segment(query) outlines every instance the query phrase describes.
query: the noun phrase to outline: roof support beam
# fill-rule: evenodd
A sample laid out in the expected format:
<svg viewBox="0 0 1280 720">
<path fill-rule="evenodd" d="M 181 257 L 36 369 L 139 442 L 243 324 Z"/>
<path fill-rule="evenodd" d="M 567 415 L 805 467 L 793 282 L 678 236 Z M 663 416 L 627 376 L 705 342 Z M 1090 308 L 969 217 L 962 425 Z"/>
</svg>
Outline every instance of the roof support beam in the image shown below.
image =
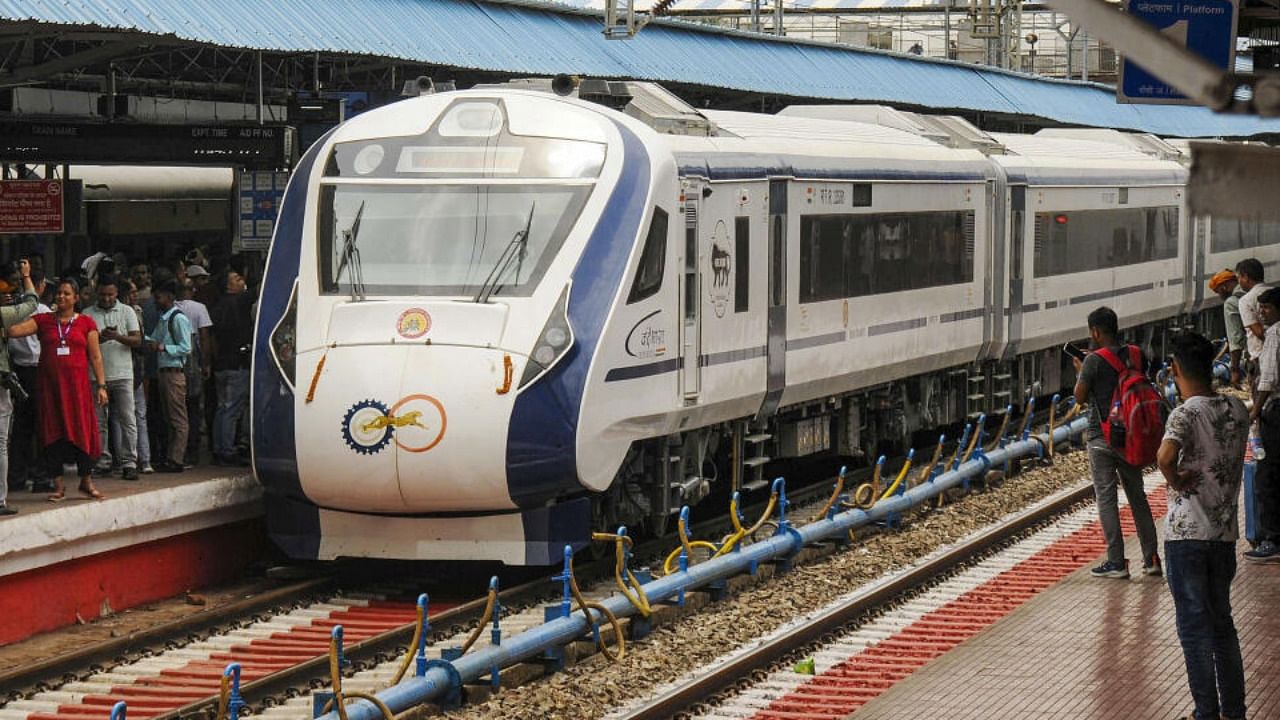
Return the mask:
<svg viewBox="0 0 1280 720">
<path fill-rule="evenodd" d="M 127 55 L 137 50 L 140 45 L 136 40 L 127 40 L 103 45 L 52 60 L 39 64 L 16 69 L 6 75 L 0 75 L 0 82 L 15 83 L 43 80 L 59 74 Z"/>
</svg>

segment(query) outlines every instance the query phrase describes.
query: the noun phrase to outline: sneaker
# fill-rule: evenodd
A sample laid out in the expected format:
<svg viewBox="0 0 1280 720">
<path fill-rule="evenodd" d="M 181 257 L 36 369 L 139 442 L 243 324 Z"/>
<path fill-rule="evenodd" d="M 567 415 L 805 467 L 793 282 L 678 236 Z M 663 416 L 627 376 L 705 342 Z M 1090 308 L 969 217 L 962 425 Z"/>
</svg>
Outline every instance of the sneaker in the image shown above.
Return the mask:
<svg viewBox="0 0 1280 720">
<path fill-rule="evenodd" d="M 1095 577 L 1103 578 L 1128 579 L 1130 575 L 1128 568 L 1128 560 L 1116 562 L 1114 561 L 1108 561 L 1099 566 L 1092 569 L 1091 574 Z"/>
<path fill-rule="evenodd" d="M 1258 544 L 1256 548 L 1250 551 L 1244 553 L 1245 559 L 1252 562 L 1263 563 L 1276 563 L 1280 562 L 1280 549 L 1274 541 L 1266 540 Z"/>
<path fill-rule="evenodd" d="M 156 470 L 149 464 L 144 464 L 140 470 L 141 474 L 153 474 Z"/>
<path fill-rule="evenodd" d="M 1144 575 L 1151 576 L 1160 576 L 1163 574 L 1162 565 L 1158 555 L 1154 553 L 1149 559 L 1144 562 L 1142 571 Z"/>
<path fill-rule="evenodd" d="M 13 515 L 18 514 L 18 510 L 9 506 L 6 504 L 4 505 L 0 505 L 0 517 L 5 516 L 9 516 Z"/>
<path fill-rule="evenodd" d="M 99 466 L 92 469 L 92 476 L 98 478 L 110 477 L 113 473 L 111 466 Z"/>
<path fill-rule="evenodd" d="M 184 471 L 184 467 L 180 464 L 173 463 L 169 461 L 165 461 L 156 465 L 156 470 L 161 473 L 180 473 Z"/>
<path fill-rule="evenodd" d="M 122 479 L 128 481 L 135 481 L 139 479 L 138 471 L 132 467 L 126 467 L 122 472 Z"/>
</svg>

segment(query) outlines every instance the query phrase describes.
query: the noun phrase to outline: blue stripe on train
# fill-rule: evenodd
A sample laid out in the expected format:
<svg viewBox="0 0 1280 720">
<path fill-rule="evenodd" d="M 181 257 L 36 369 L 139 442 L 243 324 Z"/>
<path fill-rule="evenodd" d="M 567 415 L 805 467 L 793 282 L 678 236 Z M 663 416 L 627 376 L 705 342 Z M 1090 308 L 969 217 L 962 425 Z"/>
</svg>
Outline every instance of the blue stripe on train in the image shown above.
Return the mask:
<svg viewBox="0 0 1280 720">
<path fill-rule="evenodd" d="M 577 478 L 576 435 L 585 383 L 603 328 L 625 272 L 627 262 L 646 215 L 651 169 L 647 152 L 637 135 L 615 122 L 623 140 L 623 165 L 620 177 L 574 271 L 568 313 L 576 343 L 563 360 L 518 395 L 513 408 L 506 452 L 508 490 L 513 501 L 521 507 L 533 507 L 579 486 Z"/>
<path fill-rule="evenodd" d="M 252 377 L 253 388 L 251 416 L 254 470 L 266 493 L 267 523 L 270 536 L 289 556 L 297 558 L 316 558 L 321 540 L 318 508 L 305 497 L 298 474 L 293 393 L 281 377 L 269 350 L 271 333 L 286 311 L 299 269 L 303 227 L 312 170 L 320 149 L 328 139 L 327 133 L 307 151 L 295 169 L 286 190 L 271 249 L 258 304 L 258 321 L 255 332 Z"/>
</svg>

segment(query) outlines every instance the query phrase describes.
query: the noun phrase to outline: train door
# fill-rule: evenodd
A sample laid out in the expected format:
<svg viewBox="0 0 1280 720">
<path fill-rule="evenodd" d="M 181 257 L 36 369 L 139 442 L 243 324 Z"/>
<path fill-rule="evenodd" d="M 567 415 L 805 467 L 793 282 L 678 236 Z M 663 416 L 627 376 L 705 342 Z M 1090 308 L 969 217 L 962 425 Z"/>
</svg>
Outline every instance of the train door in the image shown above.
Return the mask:
<svg viewBox="0 0 1280 720">
<path fill-rule="evenodd" d="M 1022 328 L 1025 280 L 1025 268 L 1026 186 L 1024 185 L 1012 185 L 1009 190 L 1010 204 L 1008 237 L 1010 258 L 1009 268 L 1009 292 L 1007 301 L 1009 310 L 1009 331 L 1007 348 L 1015 350 L 1022 336 Z"/>
<path fill-rule="evenodd" d="M 681 323 L 682 375 L 682 392 L 686 403 L 696 402 L 700 391 L 701 369 L 700 363 L 701 343 L 701 319 L 700 315 L 701 285 L 699 254 L 699 217 L 702 183 L 696 180 L 686 180 L 683 187 L 685 226 L 683 253 L 684 260 L 681 282 L 682 319 Z"/>
<path fill-rule="evenodd" d="M 771 180 L 769 184 L 768 203 L 768 290 L 766 360 L 767 373 L 766 394 L 758 415 L 761 419 L 776 413 L 785 385 L 786 351 L 786 291 L 787 227 L 787 206 L 788 180 Z"/>
</svg>

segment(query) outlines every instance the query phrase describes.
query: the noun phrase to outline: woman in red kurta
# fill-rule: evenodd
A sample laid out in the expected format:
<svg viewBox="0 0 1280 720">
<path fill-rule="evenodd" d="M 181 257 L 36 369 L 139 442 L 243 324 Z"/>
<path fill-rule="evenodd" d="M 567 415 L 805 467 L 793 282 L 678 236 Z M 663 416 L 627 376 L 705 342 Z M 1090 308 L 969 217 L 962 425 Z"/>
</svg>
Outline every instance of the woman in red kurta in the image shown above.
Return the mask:
<svg viewBox="0 0 1280 720">
<path fill-rule="evenodd" d="M 39 390 L 37 397 L 40 435 L 51 476 L 55 478 L 55 492 L 48 498 L 57 503 L 65 498 L 62 469 L 64 463 L 76 463 L 80 479 L 79 492 L 98 501 L 104 497 L 92 483 L 91 470 L 101 452 L 95 404 L 107 404 L 105 377 L 96 324 L 91 318 L 77 312 L 78 288 L 73 280 L 62 280 L 56 287 L 53 312 L 36 315 L 10 328 L 10 338 L 36 334 L 41 344 L 41 356 L 38 368 Z M 95 381 L 91 386 L 89 373 L 91 368 Z"/>
</svg>

